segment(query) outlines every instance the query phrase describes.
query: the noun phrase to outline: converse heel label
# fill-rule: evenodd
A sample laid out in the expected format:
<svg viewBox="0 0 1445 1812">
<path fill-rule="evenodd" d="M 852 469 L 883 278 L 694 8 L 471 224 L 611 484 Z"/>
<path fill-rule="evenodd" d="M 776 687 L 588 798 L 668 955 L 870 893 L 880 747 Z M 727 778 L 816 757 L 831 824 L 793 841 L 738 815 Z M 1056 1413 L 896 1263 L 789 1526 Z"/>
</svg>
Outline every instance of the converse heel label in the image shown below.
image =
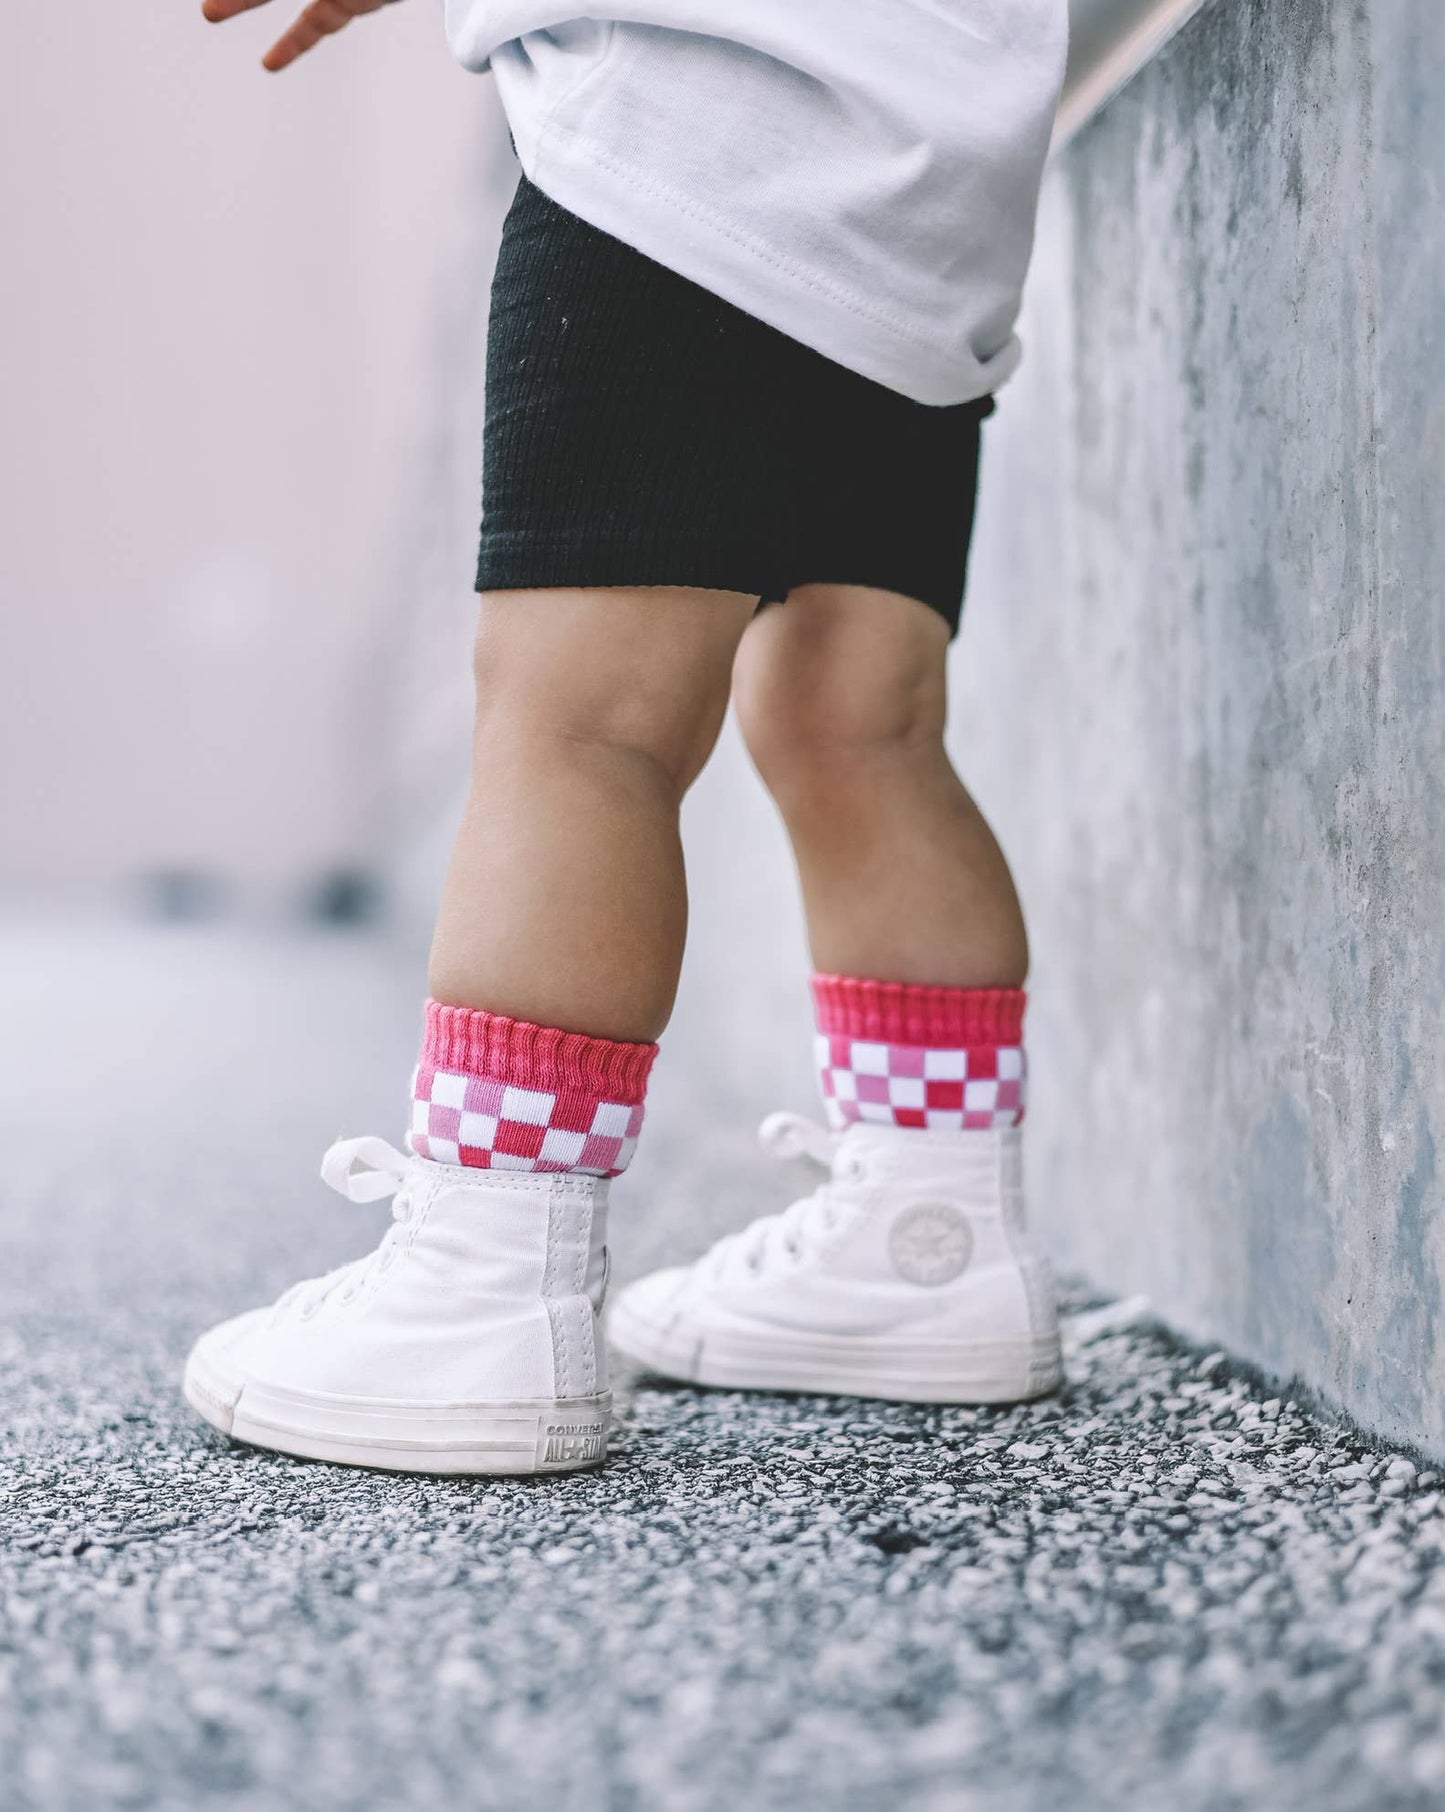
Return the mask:
<svg viewBox="0 0 1445 1812">
<path fill-rule="evenodd" d="M 560 1416 L 543 1418 L 539 1426 L 538 1469 L 552 1468 L 567 1469 L 599 1462 L 604 1456 L 606 1440 L 606 1419 L 600 1415 L 593 1418 Z"/>
</svg>

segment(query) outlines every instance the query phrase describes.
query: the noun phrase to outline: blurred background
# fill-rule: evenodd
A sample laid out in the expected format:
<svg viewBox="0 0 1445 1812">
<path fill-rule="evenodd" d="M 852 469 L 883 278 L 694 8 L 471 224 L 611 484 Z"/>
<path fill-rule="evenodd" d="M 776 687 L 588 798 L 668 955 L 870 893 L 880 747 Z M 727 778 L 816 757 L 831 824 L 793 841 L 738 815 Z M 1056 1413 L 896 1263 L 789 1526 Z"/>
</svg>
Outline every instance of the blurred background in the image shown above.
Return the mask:
<svg viewBox="0 0 1445 1812">
<path fill-rule="evenodd" d="M 481 337 L 489 260 L 509 184 L 506 141 L 489 81 L 470 81 L 450 62 L 431 8 L 403 7 L 379 30 L 355 30 L 279 80 L 256 67 L 276 14 L 207 29 L 190 3 L 126 14 L 91 0 L 66 13 L 26 0 L 13 10 L 0 178 L 7 242 L 0 363 L 5 429 L 0 581 L 11 637 L 0 680 L 5 890 L 11 901 L 283 919 L 362 910 L 389 859 L 383 846 L 397 782 L 398 664 L 433 623 L 451 652 L 465 648 L 470 538 L 479 490 Z"/>
</svg>

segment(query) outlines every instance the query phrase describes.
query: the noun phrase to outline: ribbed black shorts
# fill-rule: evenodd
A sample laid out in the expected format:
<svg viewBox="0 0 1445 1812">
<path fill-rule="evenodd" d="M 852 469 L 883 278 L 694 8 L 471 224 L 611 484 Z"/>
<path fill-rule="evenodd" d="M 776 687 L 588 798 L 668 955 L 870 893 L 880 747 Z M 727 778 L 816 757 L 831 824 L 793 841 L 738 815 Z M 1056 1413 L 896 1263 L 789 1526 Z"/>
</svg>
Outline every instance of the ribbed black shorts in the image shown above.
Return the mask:
<svg viewBox="0 0 1445 1812">
<path fill-rule="evenodd" d="M 993 410 L 991 398 L 944 408 L 920 404 L 835 363 L 572 215 L 523 178 L 506 220 L 492 293 L 487 362 L 482 524 L 477 589 L 669 585 L 739 590 L 775 602 L 801 583 L 855 583 L 921 599 L 957 630 L 974 512 L 981 422 Z"/>
</svg>

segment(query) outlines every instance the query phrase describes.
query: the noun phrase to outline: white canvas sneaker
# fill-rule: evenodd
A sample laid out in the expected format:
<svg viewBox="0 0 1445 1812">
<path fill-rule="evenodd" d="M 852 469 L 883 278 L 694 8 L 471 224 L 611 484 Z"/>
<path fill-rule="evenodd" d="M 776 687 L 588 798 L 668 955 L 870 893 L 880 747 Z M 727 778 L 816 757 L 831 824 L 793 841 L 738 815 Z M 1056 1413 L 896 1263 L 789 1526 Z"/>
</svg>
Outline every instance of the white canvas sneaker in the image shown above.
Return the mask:
<svg viewBox="0 0 1445 1812">
<path fill-rule="evenodd" d="M 831 1167 L 831 1177 L 811 1196 L 720 1241 L 694 1265 L 652 1273 L 618 1293 L 607 1329 L 618 1350 L 665 1376 L 702 1385 L 840 1394 L 918 1402 L 989 1403 L 1032 1398 L 1057 1388 L 1063 1372 L 1050 1266 L 1025 1230 L 1020 1129 L 938 1133 L 858 1122 L 836 1137 L 797 1115 L 777 1114 L 760 1129 L 764 1145 L 782 1156 L 806 1154 Z"/>
<path fill-rule="evenodd" d="M 576 1469 L 604 1458 L 611 1396 L 597 1322 L 606 1282 L 606 1179 L 465 1168 L 405 1156 L 377 1137 L 340 1141 L 325 1155 L 322 1178 L 357 1202 L 393 1198 L 393 1222 L 375 1253 L 289 1290 L 274 1305 L 231 1319 L 203 1335 L 188 1357 L 183 1386 L 187 1401 L 207 1420 L 237 1440 L 301 1456 L 356 1465 L 431 1473 L 529 1473 Z"/>
</svg>

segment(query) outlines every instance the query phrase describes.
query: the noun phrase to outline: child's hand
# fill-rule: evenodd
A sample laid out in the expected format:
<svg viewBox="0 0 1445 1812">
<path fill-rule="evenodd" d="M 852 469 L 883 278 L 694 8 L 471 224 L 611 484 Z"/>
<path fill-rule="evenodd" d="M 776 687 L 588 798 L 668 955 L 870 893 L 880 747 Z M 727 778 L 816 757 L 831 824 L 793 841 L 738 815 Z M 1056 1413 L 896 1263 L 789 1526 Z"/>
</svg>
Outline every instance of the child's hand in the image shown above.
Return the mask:
<svg viewBox="0 0 1445 1812">
<path fill-rule="evenodd" d="M 262 60 L 265 69 L 275 72 L 283 69 L 315 46 L 324 37 L 338 32 L 355 17 L 377 10 L 392 0 L 312 0 L 292 25 L 267 52 Z M 202 11 L 208 22 L 219 23 L 264 4 L 268 0 L 204 0 Z"/>
</svg>

